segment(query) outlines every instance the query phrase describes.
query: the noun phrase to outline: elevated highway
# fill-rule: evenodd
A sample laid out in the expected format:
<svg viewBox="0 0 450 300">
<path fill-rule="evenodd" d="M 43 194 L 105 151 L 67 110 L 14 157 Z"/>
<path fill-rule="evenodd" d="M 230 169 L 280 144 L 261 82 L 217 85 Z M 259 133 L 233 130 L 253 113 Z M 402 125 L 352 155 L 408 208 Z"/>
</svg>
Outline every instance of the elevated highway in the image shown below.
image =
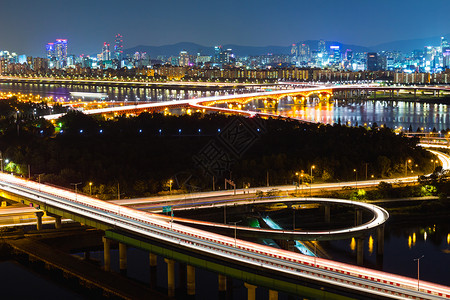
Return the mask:
<svg viewBox="0 0 450 300">
<path fill-rule="evenodd" d="M 144 212 L 94 199 L 57 188 L 25 180 L 6 174 L 0 174 L 0 190 L 8 194 L 33 204 L 44 210 L 71 216 L 75 220 L 83 220 L 84 223 L 104 230 L 119 229 L 148 238 L 166 242 L 166 243 L 217 258 L 242 263 L 249 267 L 276 273 L 280 275 L 318 282 L 341 289 L 350 289 L 371 297 L 375 296 L 388 297 L 398 299 L 410 298 L 417 299 L 435 299 L 450 298 L 450 288 L 445 286 L 422 281 L 418 291 L 417 286 L 417 280 L 384 272 L 377 271 L 319 258 L 315 258 L 287 251 L 261 245 L 216 234 L 171 222 L 157 215 Z"/>
</svg>

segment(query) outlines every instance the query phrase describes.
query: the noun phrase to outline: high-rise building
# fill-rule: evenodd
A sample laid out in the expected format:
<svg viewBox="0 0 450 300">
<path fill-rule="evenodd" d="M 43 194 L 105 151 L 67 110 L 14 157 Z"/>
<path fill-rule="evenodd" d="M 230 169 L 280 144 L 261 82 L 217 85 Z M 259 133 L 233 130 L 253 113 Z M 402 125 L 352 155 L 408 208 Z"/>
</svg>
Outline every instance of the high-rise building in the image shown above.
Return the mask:
<svg viewBox="0 0 450 300">
<path fill-rule="evenodd" d="M 443 37 L 441 37 L 441 47 L 442 53 L 447 52 L 445 51 L 450 50 L 450 44 L 449 44 L 447 39 Z"/>
<path fill-rule="evenodd" d="M 107 61 L 111 60 L 110 44 L 106 42 L 104 42 L 104 44 L 102 48 L 102 59 L 103 61 Z"/>
<path fill-rule="evenodd" d="M 114 58 L 120 61 L 123 59 L 123 36 L 120 34 L 116 34 L 115 38 L 114 51 Z"/>
<path fill-rule="evenodd" d="M 49 60 L 55 59 L 56 58 L 55 49 L 54 43 L 47 43 L 46 47 L 46 51 L 47 57 Z"/>
<path fill-rule="evenodd" d="M 327 52 L 326 48 L 326 44 L 324 40 L 320 40 L 318 43 L 318 49 L 320 53 L 325 53 Z"/>
<path fill-rule="evenodd" d="M 300 44 L 299 47 L 299 60 L 302 62 L 308 62 L 310 59 L 310 49 L 309 45 L 305 44 Z"/>
<path fill-rule="evenodd" d="M 379 70 L 378 61 L 378 57 L 377 53 L 373 52 L 369 52 L 368 54 L 367 52 L 367 70 L 370 71 L 377 71 Z"/>
<path fill-rule="evenodd" d="M 214 51 L 213 62 L 215 63 L 219 63 L 220 61 L 220 55 L 222 52 L 222 46 L 218 45 L 220 46 L 216 46 L 214 47 Z"/>
<path fill-rule="evenodd" d="M 345 60 L 350 61 L 353 59 L 353 51 L 351 49 L 347 49 L 345 53 Z"/>
<path fill-rule="evenodd" d="M 190 66 L 189 65 L 189 55 L 187 51 L 185 50 L 184 50 L 180 52 L 178 62 L 179 66 L 184 67 Z"/>
<path fill-rule="evenodd" d="M 291 54 L 293 57 L 297 57 L 298 55 L 298 48 L 296 44 L 292 44 L 291 49 Z"/>
<path fill-rule="evenodd" d="M 55 67 L 58 68 L 63 68 L 67 66 L 67 53 L 68 43 L 67 39 L 57 39 L 54 44 L 56 63 Z"/>
<path fill-rule="evenodd" d="M 340 46 L 336 45 L 337 46 L 330 46 L 330 63 L 339 64 L 341 61 L 341 57 Z"/>
</svg>

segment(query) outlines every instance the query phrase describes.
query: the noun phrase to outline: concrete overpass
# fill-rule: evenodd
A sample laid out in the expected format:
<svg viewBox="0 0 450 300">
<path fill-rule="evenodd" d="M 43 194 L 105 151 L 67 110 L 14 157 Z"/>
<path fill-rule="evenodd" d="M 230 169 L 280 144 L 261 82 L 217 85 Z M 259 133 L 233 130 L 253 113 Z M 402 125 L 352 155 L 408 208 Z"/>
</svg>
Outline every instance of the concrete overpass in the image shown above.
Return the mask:
<svg viewBox="0 0 450 300">
<path fill-rule="evenodd" d="M 168 221 L 166 218 L 91 198 L 68 191 L 4 174 L 0 174 L 0 185 L 1 195 L 29 204 L 55 215 L 65 217 L 106 231 L 106 237 L 128 242 L 133 245 L 141 245 L 143 249 L 150 248 L 144 241 L 150 239 L 181 249 L 226 262 L 252 269 L 258 274 L 274 274 L 280 281 L 292 284 L 293 278 L 304 280 L 342 291 L 350 291 L 370 297 L 378 296 L 400 299 L 407 297 L 418 299 L 435 299 L 450 298 L 450 288 L 423 281 L 417 291 L 417 280 L 383 272 L 363 268 L 319 258 L 315 258 L 287 251 L 261 245 L 216 234 Z M 275 292 L 281 285 L 265 283 L 256 276 L 242 278 L 248 282 L 249 293 L 258 284 L 267 286 Z M 126 265 L 126 244 L 119 247 L 121 262 Z M 173 262 L 168 260 L 169 283 L 173 281 Z M 105 262 L 110 262 L 108 244 L 105 240 Z M 235 275 L 234 271 L 230 273 L 224 268 L 222 275 Z"/>
</svg>

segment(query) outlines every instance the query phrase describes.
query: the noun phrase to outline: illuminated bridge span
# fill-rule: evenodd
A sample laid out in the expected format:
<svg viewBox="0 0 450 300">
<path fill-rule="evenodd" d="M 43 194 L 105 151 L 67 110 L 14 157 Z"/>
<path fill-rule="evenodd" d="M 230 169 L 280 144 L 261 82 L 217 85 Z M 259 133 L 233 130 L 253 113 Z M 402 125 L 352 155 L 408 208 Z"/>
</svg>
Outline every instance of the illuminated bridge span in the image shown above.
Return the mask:
<svg viewBox="0 0 450 300">
<path fill-rule="evenodd" d="M 389 213 L 384 209 L 375 205 L 366 203 L 341 199 L 317 198 L 283 198 L 279 199 L 258 199 L 257 204 L 295 202 L 305 202 L 348 205 L 371 212 L 373 216 L 371 220 L 363 224 L 349 228 L 321 231 L 275 230 L 276 229 L 255 228 L 243 226 L 239 226 L 217 223 L 173 217 L 174 221 L 186 224 L 192 224 L 220 228 L 224 228 L 235 229 L 254 233 L 263 234 L 265 238 L 280 239 L 280 238 L 308 240 L 330 240 L 331 238 L 338 239 L 355 237 L 361 233 L 372 230 L 384 224 L 389 219 Z M 254 200 L 240 201 L 236 205 L 256 204 Z M 227 203 L 214 204 L 214 207 L 225 206 Z M 170 221 L 171 217 L 163 216 Z M 189 209 L 188 206 L 183 209 Z"/>
<path fill-rule="evenodd" d="M 261 92 L 240 94 L 221 96 L 214 96 L 195 99 L 167 101 L 163 102 L 131 105 L 88 110 L 84 111 L 85 114 L 109 114 L 113 113 L 120 114 L 137 114 L 144 112 L 162 111 L 166 109 L 186 108 L 190 108 L 198 110 L 210 110 L 242 115 L 253 116 L 257 115 L 265 117 L 274 116 L 278 116 L 270 113 L 264 113 L 248 110 L 241 110 L 237 105 L 246 103 L 252 100 L 265 99 L 271 99 L 269 104 L 272 108 L 276 106 L 279 99 L 283 98 L 287 96 L 297 95 L 299 100 L 294 101 L 300 101 L 301 97 L 307 97 L 312 94 L 316 94 L 322 97 L 329 97 L 333 94 L 329 87 L 307 87 L 291 90 Z M 212 106 L 221 103 L 236 103 L 230 108 L 223 108 Z M 62 116 L 62 114 L 52 114 L 44 117 L 49 120 L 56 119 Z"/>
<path fill-rule="evenodd" d="M 57 188 L 25 180 L 6 174 L 0 174 L 0 184 L 1 196 L 8 197 L 27 203 L 32 203 L 41 209 L 105 230 L 118 229 L 146 238 L 163 242 L 178 248 L 186 249 L 227 262 L 233 262 L 237 264 L 244 264 L 258 273 L 265 272 L 276 274 L 280 277 L 315 282 L 342 290 L 352 290 L 370 297 L 380 296 L 401 299 L 450 299 L 450 288 L 445 286 L 422 281 L 418 290 L 417 280 L 384 272 L 364 268 L 320 258 L 316 258 L 228 237 L 170 222 L 156 215 L 143 212 L 98 200 Z"/>
<path fill-rule="evenodd" d="M 252 117 L 257 115 L 263 117 L 277 117 L 286 118 L 286 116 L 268 112 L 259 112 L 245 107 L 250 101 L 259 100 L 263 101 L 265 109 L 276 111 L 280 99 L 290 96 L 294 104 L 299 104 L 311 95 L 315 95 L 320 99 L 329 99 L 334 95 L 342 95 L 345 97 L 351 97 L 354 93 L 367 95 L 376 91 L 387 90 L 393 95 L 394 91 L 407 90 L 411 90 L 415 93 L 420 90 L 436 92 L 443 91 L 450 91 L 450 87 L 422 87 L 406 86 L 384 87 L 377 85 L 340 85 L 300 86 L 290 90 L 280 89 L 273 91 L 267 91 L 220 96 L 214 96 L 194 99 L 130 105 L 126 105 L 118 107 L 111 107 L 99 109 L 85 110 L 84 114 L 137 114 L 145 112 L 163 111 L 167 109 L 175 109 L 180 108 L 204 111 L 217 111 L 226 113 L 244 115 Z M 45 118 L 50 120 L 59 118 L 62 114 L 47 115 Z M 222 105 L 226 104 L 226 107 L 220 107 L 215 105 Z"/>
</svg>

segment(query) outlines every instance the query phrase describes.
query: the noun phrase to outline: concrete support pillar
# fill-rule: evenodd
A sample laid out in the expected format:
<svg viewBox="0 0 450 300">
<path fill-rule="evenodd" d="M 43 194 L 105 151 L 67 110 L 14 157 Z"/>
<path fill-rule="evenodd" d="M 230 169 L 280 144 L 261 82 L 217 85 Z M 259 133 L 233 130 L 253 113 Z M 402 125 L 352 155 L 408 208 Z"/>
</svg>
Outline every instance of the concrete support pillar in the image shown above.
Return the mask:
<svg viewBox="0 0 450 300">
<path fill-rule="evenodd" d="M 383 223 L 383 225 L 378 227 L 377 230 L 377 255 L 383 255 L 384 253 L 384 229 L 385 225 Z"/>
<path fill-rule="evenodd" d="M 258 288 L 254 285 L 248 284 L 249 283 L 244 283 L 244 284 L 247 289 L 247 293 L 248 291 L 247 295 L 248 295 L 247 299 L 250 300 L 255 300 L 256 298 L 256 288 Z"/>
<path fill-rule="evenodd" d="M 362 238 L 357 238 L 357 265 L 363 265 L 364 257 L 364 239 Z"/>
<path fill-rule="evenodd" d="M 150 267 L 156 267 L 157 265 L 157 255 L 153 253 L 149 253 L 149 263 Z"/>
<path fill-rule="evenodd" d="M 55 220 L 55 228 L 57 229 L 61 229 L 62 227 L 62 217 L 60 216 L 54 216 Z"/>
<path fill-rule="evenodd" d="M 357 209 L 356 212 L 356 223 L 355 225 L 357 226 L 362 224 L 362 215 L 363 213 L 361 209 Z"/>
<path fill-rule="evenodd" d="M 329 204 L 325 204 L 324 207 L 324 219 L 326 223 L 330 223 L 331 222 L 330 215 L 331 208 Z"/>
<path fill-rule="evenodd" d="M 181 287 L 181 288 L 183 292 L 187 292 L 186 288 L 187 286 L 187 267 L 186 263 L 180 262 L 178 264 L 178 286 Z"/>
<path fill-rule="evenodd" d="M 119 268 L 121 272 L 122 272 L 126 271 L 127 267 L 127 245 L 123 243 L 119 243 Z"/>
<path fill-rule="evenodd" d="M 219 274 L 218 275 L 218 288 L 219 292 L 225 292 L 227 289 L 227 277 L 225 275 Z"/>
<path fill-rule="evenodd" d="M 42 218 L 44 214 L 43 212 L 37 212 L 35 213 L 37 220 L 37 230 L 42 230 Z"/>
<path fill-rule="evenodd" d="M 269 300 L 278 300 L 278 292 L 273 290 L 269 290 Z"/>
<path fill-rule="evenodd" d="M 171 259 L 167 259 L 167 258 L 163 260 L 167 263 L 168 284 L 168 296 L 170 297 L 174 297 L 175 295 L 175 271 L 174 269 L 175 261 Z"/>
<path fill-rule="evenodd" d="M 187 277 L 187 294 L 190 295 L 195 295 L 195 267 L 191 266 L 192 265 L 187 265 L 186 267 L 187 273 L 186 271 Z"/>
<path fill-rule="evenodd" d="M 106 271 L 110 271 L 111 258 L 110 257 L 110 241 L 108 238 L 104 237 L 102 237 L 102 239 L 104 247 L 104 270 Z"/>
<path fill-rule="evenodd" d="M 153 289 L 155 289 L 157 285 L 157 255 L 152 253 L 149 253 L 149 257 L 150 273 L 150 287 Z"/>
</svg>

